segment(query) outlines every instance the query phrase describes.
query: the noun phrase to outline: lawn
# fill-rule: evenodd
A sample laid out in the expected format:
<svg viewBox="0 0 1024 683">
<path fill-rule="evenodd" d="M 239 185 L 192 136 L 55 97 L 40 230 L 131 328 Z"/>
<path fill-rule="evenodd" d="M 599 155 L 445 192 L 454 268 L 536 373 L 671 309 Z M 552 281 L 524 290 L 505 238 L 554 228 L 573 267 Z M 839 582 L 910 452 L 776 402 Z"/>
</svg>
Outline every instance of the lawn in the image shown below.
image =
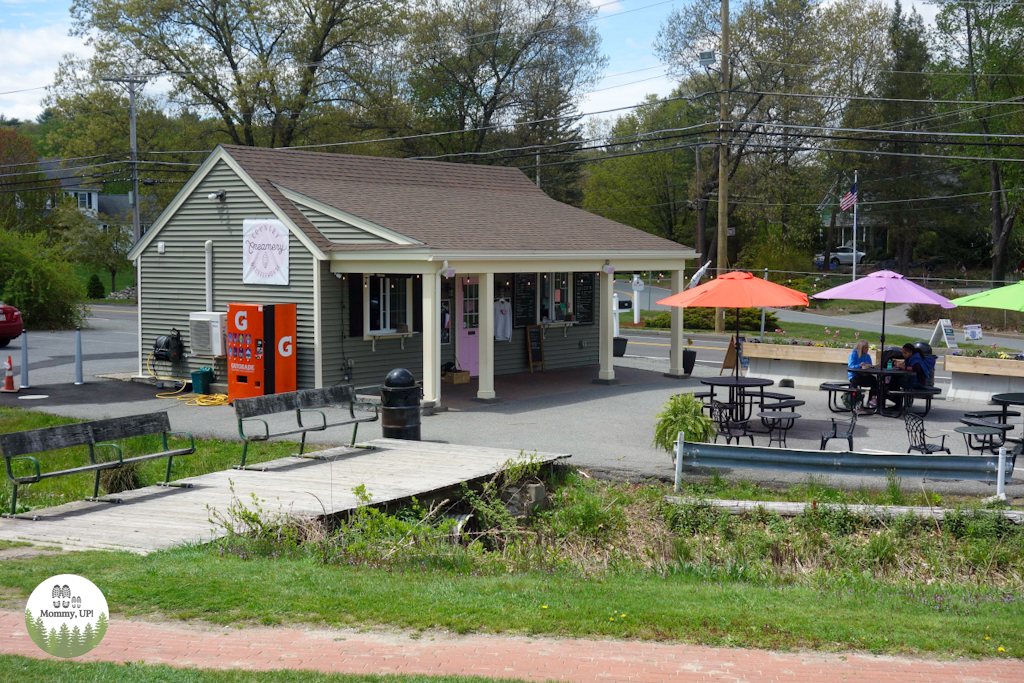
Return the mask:
<svg viewBox="0 0 1024 683">
<path fill-rule="evenodd" d="M 106 269 L 95 270 L 84 265 L 80 264 L 75 264 L 75 271 L 81 282 L 84 291 L 87 286 L 89 280 L 93 274 L 97 275 L 104 288 L 105 292 L 109 295 L 111 292 L 111 278 L 109 273 Z M 120 291 L 126 287 L 131 286 L 135 284 L 135 274 L 134 269 L 128 268 L 117 273 L 115 280 L 115 291 Z M 97 299 L 89 301 L 99 302 L 101 301 L 106 302 L 106 299 Z"/>
<path fill-rule="evenodd" d="M 103 590 L 114 614 L 206 620 L 218 624 L 253 624 L 308 623 L 332 626 L 381 625 L 417 630 L 436 628 L 462 633 L 478 632 L 530 634 L 571 637 L 634 638 L 701 643 L 706 645 L 782 649 L 864 650 L 881 653 L 936 653 L 945 655 L 992 656 L 1024 656 L 1024 612 L 1019 592 L 917 585 L 882 585 L 856 575 L 824 585 L 757 585 L 732 579 L 739 567 L 711 573 L 681 570 L 662 576 L 636 571 L 586 578 L 568 573 L 531 572 L 477 576 L 444 571 L 385 571 L 366 567 L 324 566 L 300 557 L 246 560 L 193 548 L 142 556 L 99 552 L 85 552 L 0 563 L 0 584 L 6 588 L 8 609 L 21 609 L 23 600 L 40 581 L 63 572 L 89 577 Z"/>
<path fill-rule="evenodd" d="M 86 663 L 51 659 L 41 660 L 18 656 L 0 655 L 0 678 L 9 681 L 31 681 L 35 683 L 158 683 L 516 683 L 511 679 L 503 679 L 451 676 L 348 674 L 331 674 L 294 670 L 248 671 L 183 668 L 127 662 L 123 664 L 105 663 Z"/>
<path fill-rule="evenodd" d="M 19 487 L 18 503 L 28 509 L 57 505 L 92 495 L 94 473 L 86 473 L 46 479 L 40 482 Z M 241 459 L 241 443 L 212 439 L 196 439 L 197 453 L 174 459 L 172 478 L 184 478 L 230 468 Z M 15 408 L 0 407 L 0 433 L 21 431 L 77 422 L 73 419 Z M 52 452 L 40 457 L 42 470 L 63 469 L 89 463 L 86 448 L 75 448 Z M 250 447 L 247 462 L 252 464 L 287 456 L 297 452 L 298 444 L 289 442 L 270 442 Z M 136 474 L 133 489 L 163 481 L 166 468 L 166 459 L 144 462 L 133 470 Z M 125 457 L 154 452 L 160 448 L 159 435 L 120 441 Z M 10 503 L 10 484 L 5 480 L 0 493 L 0 509 L 8 511 Z M 171 446 L 187 445 L 187 441 L 170 439 Z M 109 456 L 109 452 L 100 450 L 99 457 Z M 122 468 L 111 472 L 122 472 L 129 468 Z M 105 487 L 101 485 L 101 489 L 111 492 Z"/>
</svg>

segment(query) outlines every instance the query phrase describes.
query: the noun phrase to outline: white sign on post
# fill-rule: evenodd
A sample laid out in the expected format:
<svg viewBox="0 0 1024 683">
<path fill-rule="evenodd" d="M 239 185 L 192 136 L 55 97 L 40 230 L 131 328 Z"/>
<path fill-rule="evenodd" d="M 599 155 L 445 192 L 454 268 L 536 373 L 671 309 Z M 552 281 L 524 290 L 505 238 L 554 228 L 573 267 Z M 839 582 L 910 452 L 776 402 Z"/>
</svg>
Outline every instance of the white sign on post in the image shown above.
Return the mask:
<svg viewBox="0 0 1024 683">
<path fill-rule="evenodd" d="M 952 324 L 950 319 L 939 319 L 931 338 L 931 343 L 935 343 L 936 337 L 941 334 L 943 340 L 948 348 L 954 349 L 958 348 Z"/>
<path fill-rule="evenodd" d="M 980 324 L 963 325 L 964 339 L 966 341 L 978 341 L 983 339 L 982 328 Z"/>
<path fill-rule="evenodd" d="M 243 224 L 243 284 L 289 285 L 289 251 L 288 230 L 281 221 L 270 219 L 244 219 Z"/>
</svg>

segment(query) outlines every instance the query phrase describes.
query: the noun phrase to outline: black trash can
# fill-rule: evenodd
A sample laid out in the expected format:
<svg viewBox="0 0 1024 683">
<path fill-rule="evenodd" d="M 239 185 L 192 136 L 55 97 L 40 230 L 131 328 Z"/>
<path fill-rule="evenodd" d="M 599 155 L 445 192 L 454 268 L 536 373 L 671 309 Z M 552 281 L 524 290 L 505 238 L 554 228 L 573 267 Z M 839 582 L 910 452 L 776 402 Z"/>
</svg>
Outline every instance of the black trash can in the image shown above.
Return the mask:
<svg viewBox="0 0 1024 683">
<path fill-rule="evenodd" d="M 391 438 L 409 440 L 421 440 L 421 391 L 411 372 L 402 367 L 391 371 L 387 376 L 381 389 L 381 412 L 382 434 L 385 438 Z"/>
<path fill-rule="evenodd" d="M 683 349 L 683 370 L 686 375 L 691 375 L 696 361 L 696 351 L 689 349 Z"/>
<path fill-rule="evenodd" d="M 623 357 L 625 353 L 628 340 L 628 338 L 620 337 L 613 337 L 613 357 Z"/>
</svg>

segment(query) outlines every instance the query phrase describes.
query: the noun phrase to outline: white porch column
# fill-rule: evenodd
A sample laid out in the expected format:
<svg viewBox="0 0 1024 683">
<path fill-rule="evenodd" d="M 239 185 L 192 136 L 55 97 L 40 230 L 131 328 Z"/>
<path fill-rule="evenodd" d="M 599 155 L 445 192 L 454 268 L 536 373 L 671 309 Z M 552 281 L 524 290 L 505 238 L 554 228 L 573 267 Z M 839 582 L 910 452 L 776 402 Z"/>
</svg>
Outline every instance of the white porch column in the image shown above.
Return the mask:
<svg viewBox="0 0 1024 683">
<path fill-rule="evenodd" d="M 478 277 L 479 287 L 479 322 L 480 326 L 478 330 L 479 356 L 479 370 L 477 399 L 485 401 L 492 401 L 496 399 L 494 387 L 494 273 L 480 273 Z"/>
<path fill-rule="evenodd" d="M 424 401 L 433 403 L 435 407 L 439 406 L 441 398 L 440 364 L 440 310 L 439 306 L 440 296 L 440 275 L 436 273 L 423 274 L 422 292 L 423 348 L 423 379 Z"/>
<path fill-rule="evenodd" d="M 683 366 L 683 354 L 684 346 L 683 321 L 684 309 L 674 306 L 671 311 L 670 344 L 670 368 L 667 377 L 684 378 L 688 377 Z M 671 275 L 671 293 L 676 294 L 684 290 L 684 270 L 672 270 Z"/>
<path fill-rule="evenodd" d="M 613 361 L 614 317 L 618 315 L 618 311 L 612 311 L 614 283 L 614 275 L 602 271 L 600 275 L 599 298 L 599 352 L 600 366 L 599 375 L 595 382 L 602 384 L 612 384 L 616 383 Z"/>
</svg>

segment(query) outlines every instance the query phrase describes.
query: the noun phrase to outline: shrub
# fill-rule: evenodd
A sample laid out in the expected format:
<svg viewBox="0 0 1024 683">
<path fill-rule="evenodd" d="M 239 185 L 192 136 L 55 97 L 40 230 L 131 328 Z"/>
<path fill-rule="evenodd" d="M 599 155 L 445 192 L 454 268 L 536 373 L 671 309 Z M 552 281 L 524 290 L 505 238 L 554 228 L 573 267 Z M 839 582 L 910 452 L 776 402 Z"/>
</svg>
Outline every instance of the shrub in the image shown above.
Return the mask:
<svg viewBox="0 0 1024 683">
<path fill-rule="evenodd" d="M 97 274 L 94 273 L 90 278 L 87 285 L 87 297 L 91 299 L 100 299 L 106 297 L 106 292 L 104 287 Z"/>
<path fill-rule="evenodd" d="M 714 330 L 714 308 L 691 308 L 684 311 L 684 327 L 691 329 Z M 740 310 L 740 327 L 744 330 L 753 330 L 760 329 L 761 321 L 761 308 L 745 308 Z M 644 320 L 645 327 L 660 329 L 669 329 L 671 325 L 671 314 L 666 311 Z M 766 311 L 765 320 L 765 329 L 776 329 L 779 325 L 778 320 L 774 313 Z M 725 324 L 726 330 L 735 330 L 735 310 L 727 310 Z"/>
<path fill-rule="evenodd" d="M 48 243 L 45 235 L 0 230 L 0 243 L 5 246 L 0 252 L 0 300 L 20 309 L 27 327 L 41 329 L 71 328 L 81 323 L 82 315 L 80 308 L 85 292 L 61 246 Z"/>
<path fill-rule="evenodd" d="M 715 426 L 711 419 L 703 413 L 703 403 L 691 393 L 673 395 L 658 414 L 652 446 L 661 448 L 667 452 L 672 452 L 674 443 L 680 431 L 684 433 L 687 441 L 705 443 L 711 441 L 716 434 Z"/>
</svg>

